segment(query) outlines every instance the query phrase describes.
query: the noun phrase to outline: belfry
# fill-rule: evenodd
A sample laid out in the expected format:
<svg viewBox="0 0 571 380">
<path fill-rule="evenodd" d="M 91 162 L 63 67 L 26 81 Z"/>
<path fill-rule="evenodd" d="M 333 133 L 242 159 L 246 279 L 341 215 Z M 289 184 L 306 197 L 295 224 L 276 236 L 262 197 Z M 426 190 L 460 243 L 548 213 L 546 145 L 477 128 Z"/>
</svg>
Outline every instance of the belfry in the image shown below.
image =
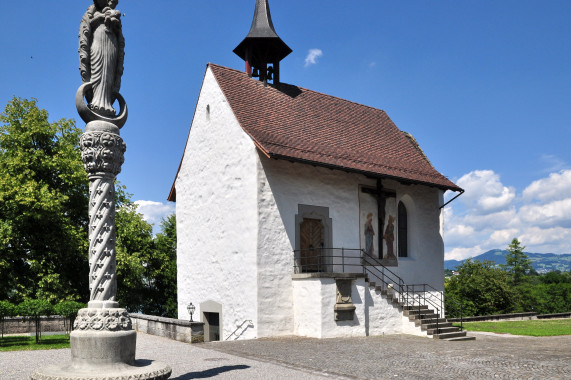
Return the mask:
<svg viewBox="0 0 571 380">
<path fill-rule="evenodd" d="M 249 33 L 244 40 L 232 51 L 245 61 L 245 71 L 251 77 L 255 77 L 265 83 L 272 80 L 274 85 L 280 83 L 280 62 L 293 51 L 282 40 L 276 33 L 271 17 L 268 0 L 257 0 L 252 23 Z"/>
</svg>

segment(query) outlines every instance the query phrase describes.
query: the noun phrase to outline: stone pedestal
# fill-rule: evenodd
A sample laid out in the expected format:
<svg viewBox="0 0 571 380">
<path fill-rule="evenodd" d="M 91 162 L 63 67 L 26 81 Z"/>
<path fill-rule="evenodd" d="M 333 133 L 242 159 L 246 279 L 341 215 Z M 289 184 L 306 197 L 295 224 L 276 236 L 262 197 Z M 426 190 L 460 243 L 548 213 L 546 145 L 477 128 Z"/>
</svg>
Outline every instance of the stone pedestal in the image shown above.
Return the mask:
<svg viewBox="0 0 571 380">
<path fill-rule="evenodd" d="M 34 380 L 123 380 L 159 380 L 168 379 L 172 371 L 170 367 L 164 363 L 145 360 L 135 360 L 136 344 L 136 333 L 132 328 L 132 323 L 126 310 L 118 308 L 87 308 L 79 311 L 74 326 L 74 331 L 70 334 L 72 362 L 61 365 L 53 365 L 36 370 L 30 378 Z"/>
</svg>

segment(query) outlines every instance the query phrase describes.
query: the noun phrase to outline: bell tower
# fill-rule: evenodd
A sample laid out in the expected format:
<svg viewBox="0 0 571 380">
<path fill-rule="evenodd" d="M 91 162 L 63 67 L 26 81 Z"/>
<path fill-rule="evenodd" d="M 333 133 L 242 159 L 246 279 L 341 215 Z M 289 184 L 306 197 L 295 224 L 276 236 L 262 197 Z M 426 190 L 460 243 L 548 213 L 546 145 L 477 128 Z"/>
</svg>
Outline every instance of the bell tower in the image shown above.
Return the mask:
<svg viewBox="0 0 571 380">
<path fill-rule="evenodd" d="M 232 51 L 245 61 L 245 71 L 251 77 L 256 77 L 265 84 L 272 80 L 274 85 L 280 83 L 280 61 L 293 51 L 281 40 L 275 31 L 271 17 L 268 0 L 256 0 L 256 4 L 252 24 L 249 32 L 245 39 Z"/>
</svg>

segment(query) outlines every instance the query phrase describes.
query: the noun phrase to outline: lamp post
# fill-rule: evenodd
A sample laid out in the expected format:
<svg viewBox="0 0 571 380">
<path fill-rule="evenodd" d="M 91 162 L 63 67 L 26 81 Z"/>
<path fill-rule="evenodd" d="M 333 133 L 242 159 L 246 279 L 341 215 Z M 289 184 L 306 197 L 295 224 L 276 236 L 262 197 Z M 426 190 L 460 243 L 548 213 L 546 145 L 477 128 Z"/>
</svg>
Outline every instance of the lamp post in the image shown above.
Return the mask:
<svg viewBox="0 0 571 380">
<path fill-rule="evenodd" d="M 190 322 L 193 322 L 193 318 L 192 317 L 194 312 L 196 308 L 193 304 L 194 303 L 190 302 L 187 307 L 187 309 L 190 315 Z"/>
</svg>

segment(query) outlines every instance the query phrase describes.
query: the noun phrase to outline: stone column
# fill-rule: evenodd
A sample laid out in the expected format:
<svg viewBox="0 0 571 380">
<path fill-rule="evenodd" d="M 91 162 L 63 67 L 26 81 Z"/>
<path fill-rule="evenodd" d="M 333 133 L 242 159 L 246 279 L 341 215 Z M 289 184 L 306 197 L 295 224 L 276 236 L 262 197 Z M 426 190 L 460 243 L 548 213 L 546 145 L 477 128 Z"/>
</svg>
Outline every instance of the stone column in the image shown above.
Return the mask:
<svg viewBox="0 0 571 380">
<path fill-rule="evenodd" d="M 80 146 L 82 153 L 82 159 L 90 180 L 89 219 L 89 259 L 90 271 L 89 275 L 90 297 L 89 308 L 118 307 L 116 300 L 115 222 L 115 197 L 114 182 L 124 160 L 126 145 L 119 134 L 119 129 L 112 124 L 100 121 L 88 123 L 86 131 L 81 137 Z"/>
<path fill-rule="evenodd" d="M 115 10 L 118 0 L 94 0 L 81 20 L 79 39 L 80 70 L 83 83 L 77 91 L 75 100 L 78 113 L 86 124 L 85 131 L 80 140 L 81 157 L 90 182 L 89 191 L 89 281 L 90 299 L 87 308 L 80 310 L 74 324 L 74 331 L 70 334 L 71 352 L 71 362 L 63 365 L 53 365 L 36 370 L 30 378 L 36 380 L 65 380 L 69 379 L 104 380 L 159 380 L 168 379 L 172 371 L 168 365 L 152 361 L 136 362 L 136 334 L 127 310 L 120 308 L 117 301 L 115 221 L 115 193 L 114 182 L 123 164 L 126 145 L 120 135 L 119 130 L 125 123 L 128 115 L 126 102 L 119 92 L 123 67 L 125 41 L 122 34 L 121 11 Z M 119 104 L 120 109 L 117 115 L 113 106 L 116 100 Z"/>
</svg>

